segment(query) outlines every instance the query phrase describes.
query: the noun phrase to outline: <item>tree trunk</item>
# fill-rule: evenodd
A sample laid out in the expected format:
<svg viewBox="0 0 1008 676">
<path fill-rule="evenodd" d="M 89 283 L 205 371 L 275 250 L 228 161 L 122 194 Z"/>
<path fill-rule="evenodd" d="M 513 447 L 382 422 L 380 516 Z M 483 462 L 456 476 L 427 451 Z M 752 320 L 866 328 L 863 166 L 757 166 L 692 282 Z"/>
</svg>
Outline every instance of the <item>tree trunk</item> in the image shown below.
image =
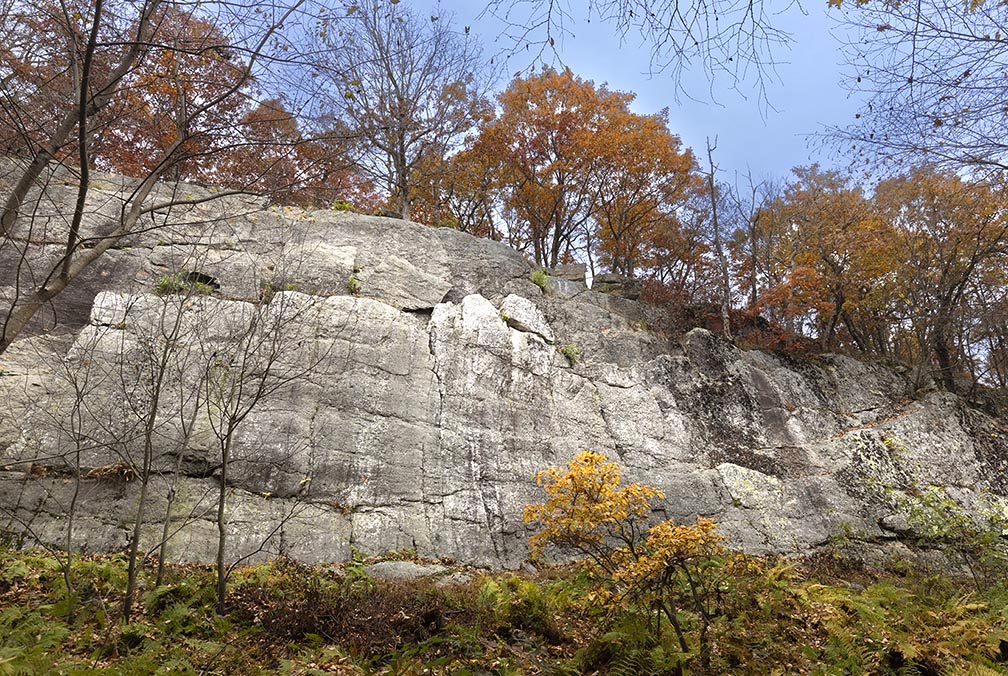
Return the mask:
<svg viewBox="0 0 1008 676">
<path fill-rule="evenodd" d="M 146 508 L 146 502 L 150 478 L 153 450 L 153 440 L 164 375 L 173 341 L 167 340 L 163 345 L 153 386 L 153 390 L 146 414 L 148 418 L 145 422 L 140 495 L 136 508 L 128 561 L 128 582 L 123 604 L 123 619 L 127 624 L 130 620 L 132 608 L 135 598 L 137 584 L 139 545 Z"/>
<path fill-rule="evenodd" d="M 934 332 L 932 345 L 939 368 L 939 378 L 944 388 L 950 392 L 955 393 L 956 389 L 953 359 L 944 330 L 940 328 Z"/>
<path fill-rule="evenodd" d="M 717 196 L 714 178 L 715 167 L 713 163 L 712 154 L 716 146 L 716 137 L 713 147 L 708 137 L 707 142 L 707 151 L 709 163 L 708 184 L 712 208 L 712 217 L 714 232 L 714 246 L 721 275 L 721 308 L 722 330 L 724 338 L 728 340 L 732 338 L 730 322 L 730 281 L 728 265 L 724 252 L 721 240 L 717 208 Z"/>
<path fill-rule="evenodd" d="M 141 479 L 141 487 L 135 514 L 131 541 L 129 550 L 128 579 L 127 589 L 123 601 L 123 623 L 130 623 L 132 609 L 135 598 L 137 582 L 139 541 L 142 529 L 142 521 L 145 511 L 144 507 L 146 500 L 149 481 L 149 468 L 144 471 L 144 475 Z"/>
<path fill-rule="evenodd" d="M 3 323 L 0 339 L 0 354 L 2 354 L 27 326 L 39 310 L 60 293 L 76 278 L 124 237 L 130 233 L 143 212 L 143 204 L 161 176 L 161 172 L 154 172 L 148 176 L 135 191 L 130 209 L 122 217 L 111 232 L 97 241 L 93 247 L 84 250 L 70 262 L 62 260 L 53 269 L 45 280 L 31 292 L 25 300 L 15 299 Z"/>
<path fill-rule="evenodd" d="M 182 416 L 183 438 L 179 443 L 178 450 L 172 482 L 168 492 L 162 530 L 161 538 L 158 544 L 158 565 L 156 577 L 156 586 L 160 586 L 163 581 L 167 555 L 167 546 L 171 536 L 170 531 L 172 509 L 177 495 L 177 489 L 178 479 L 181 474 L 183 455 L 188 444 L 199 408 L 198 387 L 195 405 L 187 426 Z"/>
<path fill-rule="evenodd" d="M 72 625 L 75 619 L 76 601 L 74 597 L 75 589 L 72 578 L 73 544 L 72 537 L 77 504 L 80 496 L 81 480 L 81 466 L 80 439 L 76 443 L 73 481 L 74 479 L 74 488 L 67 514 L 67 528 L 64 546 L 65 562 L 62 567 L 62 573 L 67 595 L 67 624 Z M 78 411 L 81 402 L 77 402 L 75 407 Z"/>
<path fill-rule="evenodd" d="M 749 222 L 750 256 L 750 310 L 755 311 L 757 306 L 758 294 L 758 284 L 756 264 L 757 256 L 757 228 L 759 217 L 757 213 Z"/>
<path fill-rule="evenodd" d="M 216 581 L 217 613 L 221 615 L 226 614 L 226 595 L 227 573 L 225 562 L 225 552 L 227 541 L 226 518 L 226 506 L 227 474 L 231 443 L 233 436 L 233 430 L 229 430 L 222 442 L 220 489 L 219 488 L 216 522 L 218 533 L 218 543 L 216 557 Z"/>
</svg>

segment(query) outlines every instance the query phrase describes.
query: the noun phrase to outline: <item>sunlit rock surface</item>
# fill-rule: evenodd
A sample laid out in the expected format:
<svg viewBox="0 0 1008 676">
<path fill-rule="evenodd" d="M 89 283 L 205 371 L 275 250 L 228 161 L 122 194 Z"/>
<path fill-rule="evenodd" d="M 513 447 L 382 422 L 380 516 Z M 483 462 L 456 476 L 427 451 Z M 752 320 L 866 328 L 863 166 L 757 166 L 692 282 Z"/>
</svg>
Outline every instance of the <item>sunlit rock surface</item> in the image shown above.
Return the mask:
<svg viewBox="0 0 1008 676">
<path fill-rule="evenodd" d="M 540 496 L 532 475 L 585 449 L 602 451 L 625 466 L 628 478 L 656 485 L 666 494 L 659 514 L 688 522 L 700 515 L 715 518 L 732 546 L 755 552 L 805 552 L 842 534 L 875 544 L 913 535 L 902 510 L 930 485 L 978 515 L 1004 508 L 1008 484 L 1008 427 L 938 390 L 915 396 L 901 375 L 836 354 L 808 360 L 739 349 L 699 328 L 674 341 L 646 329 L 655 311 L 629 299 L 568 285 L 562 294 L 533 285 L 523 256 L 502 244 L 397 220 L 342 213 L 267 209 L 254 198 L 240 195 L 164 216 L 168 224 L 122 246 L 0 359 L 0 530 L 18 542 L 63 543 L 72 506 L 74 544 L 92 551 L 123 550 L 137 503 L 144 446 L 141 411 L 150 406 L 151 362 L 170 354 L 151 440 L 153 478 L 149 484 L 143 544 L 154 548 L 168 516 L 168 551 L 177 560 L 209 561 L 214 556 L 216 503 L 221 475 L 220 436 L 209 404 L 224 378 L 233 378 L 239 363 L 263 369 L 262 355 L 242 361 L 232 347 L 253 320 L 274 328 L 268 390 L 234 430 L 226 482 L 230 558 L 286 554 L 308 561 L 344 560 L 355 550 L 371 553 L 404 550 L 481 565 L 518 566 L 528 555 L 521 507 Z M 220 285 L 210 296 L 158 295 L 167 278 L 199 271 Z M 9 297 L 21 273 L 6 251 L 1 278 Z M 581 352 L 573 361 L 560 351 L 568 345 Z M 52 218 L 47 235 L 57 241 L 59 226 Z M 74 500 L 78 462 L 84 477 Z M 45 244 L 31 243 L 28 248 L 42 256 Z"/>
</svg>

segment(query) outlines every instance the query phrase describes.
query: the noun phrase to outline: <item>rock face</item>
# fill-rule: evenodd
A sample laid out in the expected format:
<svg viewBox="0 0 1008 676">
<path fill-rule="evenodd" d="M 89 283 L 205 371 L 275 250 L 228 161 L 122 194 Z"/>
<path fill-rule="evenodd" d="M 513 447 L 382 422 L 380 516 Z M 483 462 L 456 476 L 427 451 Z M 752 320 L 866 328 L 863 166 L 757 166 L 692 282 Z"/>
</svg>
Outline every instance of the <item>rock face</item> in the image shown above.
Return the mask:
<svg viewBox="0 0 1008 676">
<path fill-rule="evenodd" d="M 904 507 L 928 485 L 976 513 L 1008 505 L 1008 428 L 941 391 L 914 398 L 905 378 L 886 368 L 831 354 L 805 361 L 763 352 L 743 351 L 698 328 L 676 341 L 646 331 L 649 309 L 630 299 L 585 289 L 565 298 L 529 283 L 529 263 L 505 245 L 397 220 L 340 213 L 264 210 L 245 197 L 210 204 L 214 216 L 190 214 L 117 252 L 107 275 L 98 275 L 56 310 L 65 331 L 25 337 L 0 357 L 0 530 L 22 542 L 63 543 L 71 509 L 74 544 L 92 551 L 123 550 L 137 507 L 145 446 L 153 472 L 144 509 L 144 547 L 153 548 L 166 531 L 172 558 L 207 562 L 216 547 L 215 512 L 225 462 L 229 557 L 286 554 L 308 561 L 344 560 L 353 548 L 370 553 L 407 549 L 478 565 L 518 566 L 527 555 L 522 506 L 540 496 L 531 476 L 547 466 L 563 464 L 582 448 L 603 451 L 626 466 L 628 478 L 657 485 L 665 494 L 661 515 L 687 522 L 701 515 L 716 519 L 733 546 L 756 552 L 807 552 L 843 532 L 875 543 L 913 534 Z M 221 286 L 211 295 L 154 293 L 167 275 L 205 274 Z M 567 346 L 581 351 L 574 363 L 561 352 Z M 358 280 L 356 296 L 347 291 L 351 276 Z"/>
<path fill-rule="evenodd" d="M 614 294 L 627 299 L 634 300 L 639 299 L 641 292 L 641 284 L 639 280 L 616 273 L 602 273 L 594 277 L 592 288 L 601 292 Z"/>
</svg>

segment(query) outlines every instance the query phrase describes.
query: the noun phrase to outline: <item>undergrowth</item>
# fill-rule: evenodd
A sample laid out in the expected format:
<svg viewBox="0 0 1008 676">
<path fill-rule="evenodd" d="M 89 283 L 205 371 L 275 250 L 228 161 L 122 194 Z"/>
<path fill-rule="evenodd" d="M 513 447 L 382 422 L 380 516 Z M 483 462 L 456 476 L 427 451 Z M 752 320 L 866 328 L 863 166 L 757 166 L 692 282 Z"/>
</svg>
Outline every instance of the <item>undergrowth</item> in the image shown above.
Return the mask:
<svg viewBox="0 0 1008 676">
<path fill-rule="evenodd" d="M 1008 589 L 1002 582 L 977 589 L 973 582 L 923 572 L 898 576 L 880 572 L 859 575 L 856 581 L 836 576 L 840 568 L 812 559 L 802 564 L 764 559 L 758 573 L 725 587 L 724 609 L 710 625 L 710 663 L 705 673 L 668 631 L 655 633 L 651 617 L 628 605 L 622 612 L 600 603 L 592 577 L 576 567 L 543 568 L 536 574 L 468 574 L 468 581 L 439 584 L 436 579 L 396 584 L 370 579 L 359 565 L 311 567 L 284 559 L 237 570 L 232 583 L 230 607 L 225 615 L 215 613 L 212 571 L 200 566 L 172 566 L 159 587 L 148 574 L 134 622 L 122 624 L 118 606 L 125 586 L 125 562 L 122 556 L 84 557 L 74 562 L 76 618 L 68 624 L 66 595 L 59 564 L 47 553 L 0 550 L 0 674 L 207 674 L 316 676 L 323 674 L 701 674 L 1008 674 Z M 700 630 L 684 613 L 685 632 Z"/>
</svg>

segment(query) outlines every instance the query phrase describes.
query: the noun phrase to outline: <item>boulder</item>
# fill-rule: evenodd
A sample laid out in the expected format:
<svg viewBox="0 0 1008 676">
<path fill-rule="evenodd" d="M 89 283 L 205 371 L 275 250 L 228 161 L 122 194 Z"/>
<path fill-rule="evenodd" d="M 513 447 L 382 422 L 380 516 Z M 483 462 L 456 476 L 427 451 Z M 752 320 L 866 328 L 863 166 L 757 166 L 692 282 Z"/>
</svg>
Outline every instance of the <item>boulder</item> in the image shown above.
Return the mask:
<svg viewBox="0 0 1008 676">
<path fill-rule="evenodd" d="M 641 292 L 641 285 L 640 281 L 633 277 L 629 277 L 616 273 L 603 273 L 595 276 L 592 282 L 592 289 L 598 292 L 612 294 L 631 300 L 638 300 Z"/>
<path fill-rule="evenodd" d="M 550 276 L 560 280 L 569 281 L 585 285 L 586 281 L 587 266 L 583 264 L 561 264 L 549 269 L 545 270 Z"/>
<path fill-rule="evenodd" d="M 367 575 L 373 578 L 389 581 L 410 581 L 442 575 L 448 572 L 449 568 L 439 565 L 417 563 L 412 561 L 396 561 L 392 560 L 379 562 L 365 566 L 364 570 Z"/>
<path fill-rule="evenodd" d="M 540 310 L 531 300 L 510 293 L 504 300 L 500 308 L 501 316 L 509 326 L 520 331 L 537 334 L 547 342 L 551 344 L 555 342 L 555 337 L 553 331 Z"/>
</svg>

